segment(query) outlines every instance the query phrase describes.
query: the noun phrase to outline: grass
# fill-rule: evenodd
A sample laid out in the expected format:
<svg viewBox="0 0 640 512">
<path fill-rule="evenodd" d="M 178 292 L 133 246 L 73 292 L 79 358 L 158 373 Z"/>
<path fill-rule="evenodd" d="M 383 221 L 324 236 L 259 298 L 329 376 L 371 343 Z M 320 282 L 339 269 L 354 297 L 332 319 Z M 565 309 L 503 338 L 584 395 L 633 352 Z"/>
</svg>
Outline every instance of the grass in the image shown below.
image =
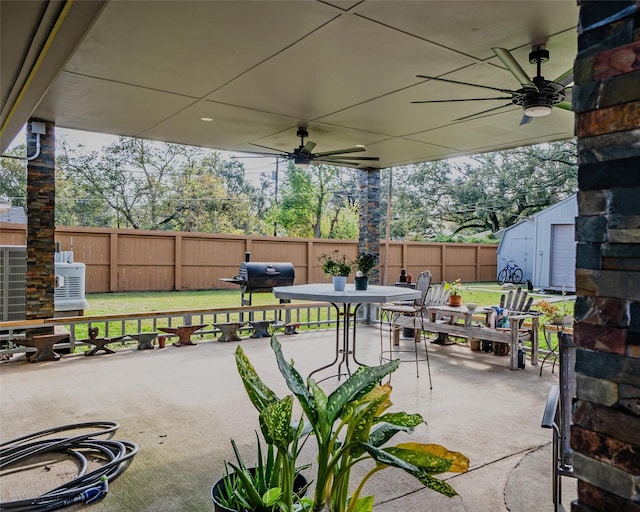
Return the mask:
<svg viewBox="0 0 640 512">
<path fill-rule="evenodd" d="M 201 290 L 193 291 L 139 292 L 114 293 L 106 294 L 91 294 L 86 297 L 90 307 L 85 312 L 85 316 L 115 314 L 125 315 L 134 313 L 232 307 L 241 306 L 241 294 L 239 290 Z M 507 293 L 496 283 L 492 281 L 487 283 L 473 283 L 465 284 L 462 293 L 462 304 L 473 302 L 481 306 L 487 306 L 498 305 L 502 294 Z M 278 304 L 278 300 L 270 293 L 254 293 L 251 301 L 255 305 L 269 305 Z M 545 298 L 549 299 L 549 294 L 531 293 L 535 301 Z M 544 334 L 541 328 L 539 333 L 542 347 Z M 85 336 L 85 331 L 80 330 L 80 337 Z M 112 335 L 120 333 L 116 330 Z"/>
<path fill-rule="evenodd" d="M 112 293 L 104 294 L 90 294 L 86 296 L 90 308 L 84 311 L 86 316 L 110 314 L 126 314 L 144 312 L 155 312 L 195 309 L 234 307 L 241 305 L 241 294 L 239 290 L 201 290 L 195 291 L 137 292 Z M 499 305 L 501 295 L 506 292 L 496 283 L 472 283 L 464 285 L 462 303 L 473 302 L 483 306 Z M 267 305 L 278 304 L 278 300 L 270 293 L 253 293 L 252 300 L 253 305 Z M 549 296 L 542 294 L 532 294 L 536 301 Z"/>
<path fill-rule="evenodd" d="M 144 312 L 154 312 L 241 306 L 241 296 L 240 291 L 232 290 L 200 290 L 196 291 L 137 292 L 131 292 L 100 294 L 91 294 L 86 296 L 89 306 L 84 315 L 126 314 Z M 258 293 L 252 295 L 252 304 L 257 305 L 264 305 L 277 304 L 278 300 L 270 293 Z"/>
</svg>

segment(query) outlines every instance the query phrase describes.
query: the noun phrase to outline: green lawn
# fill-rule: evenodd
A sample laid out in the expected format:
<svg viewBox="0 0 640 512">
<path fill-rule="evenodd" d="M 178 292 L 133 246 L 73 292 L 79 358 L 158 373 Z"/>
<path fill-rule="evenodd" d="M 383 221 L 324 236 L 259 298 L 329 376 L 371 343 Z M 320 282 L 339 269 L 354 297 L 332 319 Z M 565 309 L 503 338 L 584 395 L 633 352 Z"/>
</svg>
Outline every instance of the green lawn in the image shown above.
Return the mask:
<svg viewBox="0 0 640 512">
<path fill-rule="evenodd" d="M 94 315 L 170 311 L 178 310 L 232 307 L 241 306 L 241 294 L 239 290 L 202 290 L 194 291 L 136 292 L 101 294 L 91 294 L 86 297 L 89 303 L 89 308 L 84 312 L 88 316 Z M 499 305 L 501 295 L 505 293 L 497 283 L 472 283 L 464 285 L 462 303 L 474 302 L 482 306 Z M 255 293 L 252 297 L 253 305 L 263 305 L 278 304 L 278 300 L 270 293 Z M 540 294 L 533 294 L 535 301 L 545 296 Z"/>
<path fill-rule="evenodd" d="M 168 311 L 230 307 L 241 306 L 241 294 L 239 290 L 201 290 L 197 291 L 136 292 L 97 294 L 92 294 L 85 296 L 90 306 L 84 313 L 88 316 L 94 315 Z M 257 293 L 252 295 L 252 304 L 257 305 L 277 304 L 278 300 L 270 293 Z"/>
<path fill-rule="evenodd" d="M 90 307 L 85 312 L 85 316 L 115 314 L 120 314 L 124 315 L 132 313 L 235 307 L 241 305 L 241 294 L 239 290 L 203 290 L 199 291 L 136 292 L 104 294 L 91 294 L 86 296 Z M 481 306 L 499 305 L 501 295 L 505 293 L 496 282 L 492 283 L 472 283 L 464 285 L 462 296 L 462 304 L 473 302 Z M 252 297 L 253 305 L 269 305 L 278 304 L 278 300 L 270 293 L 255 293 Z M 79 327 L 78 335 L 81 339 L 86 335 L 84 326 Z M 542 294 L 532 294 L 535 301 L 550 296 Z M 543 333 L 540 332 L 541 347 L 543 344 Z M 119 334 L 116 330 L 112 335 Z"/>
</svg>

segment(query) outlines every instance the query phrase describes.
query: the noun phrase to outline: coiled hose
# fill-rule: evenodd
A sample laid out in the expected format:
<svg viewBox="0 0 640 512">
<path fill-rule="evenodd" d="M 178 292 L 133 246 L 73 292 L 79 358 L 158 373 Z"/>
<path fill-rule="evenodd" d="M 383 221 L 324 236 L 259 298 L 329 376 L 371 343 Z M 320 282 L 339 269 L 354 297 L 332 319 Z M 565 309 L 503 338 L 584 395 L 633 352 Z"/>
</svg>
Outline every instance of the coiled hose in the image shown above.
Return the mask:
<svg viewBox="0 0 640 512">
<path fill-rule="evenodd" d="M 120 426 L 113 422 L 88 422 L 57 427 L 32 434 L 0 444 L 0 471 L 4 471 L 10 466 L 24 462 L 27 458 L 46 453 L 57 452 L 73 456 L 79 464 L 78 474 L 75 479 L 35 498 L 0 503 L 0 511 L 15 512 L 26 512 L 55 510 L 78 503 L 93 503 L 103 498 L 108 489 L 108 484 L 120 475 L 127 468 L 138 451 L 138 447 L 133 443 L 111 439 Z M 87 473 L 87 458 L 89 454 L 98 456 L 103 463 L 99 468 Z M 70 432 L 81 429 L 90 431 L 71 437 L 50 437 L 65 432 Z"/>
</svg>

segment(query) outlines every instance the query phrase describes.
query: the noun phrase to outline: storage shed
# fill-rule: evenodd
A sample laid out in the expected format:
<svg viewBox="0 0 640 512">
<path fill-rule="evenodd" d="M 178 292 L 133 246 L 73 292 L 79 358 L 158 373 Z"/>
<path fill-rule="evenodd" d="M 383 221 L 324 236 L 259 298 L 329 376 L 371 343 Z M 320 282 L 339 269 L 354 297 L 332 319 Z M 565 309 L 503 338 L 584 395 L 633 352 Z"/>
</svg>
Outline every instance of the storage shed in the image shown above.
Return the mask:
<svg viewBox="0 0 640 512">
<path fill-rule="evenodd" d="M 497 250 L 498 272 L 503 268 L 508 260 L 515 262 L 523 271 L 525 281 L 530 280 L 534 288 L 571 292 L 575 292 L 575 262 L 576 258 L 575 219 L 578 214 L 577 197 L 575 194 L 495 234 L 501 239 Z"/>
</svg>

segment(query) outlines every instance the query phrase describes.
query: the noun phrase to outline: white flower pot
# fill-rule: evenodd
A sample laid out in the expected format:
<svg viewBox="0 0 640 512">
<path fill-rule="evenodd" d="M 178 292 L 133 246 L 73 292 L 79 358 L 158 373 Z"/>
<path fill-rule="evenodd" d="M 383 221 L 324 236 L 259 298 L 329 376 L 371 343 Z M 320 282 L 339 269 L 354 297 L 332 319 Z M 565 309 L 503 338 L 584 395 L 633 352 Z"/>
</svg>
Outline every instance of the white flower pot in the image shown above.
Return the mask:
<svg viewBox="0 0 640 512">
<path fill-rule="evenodd" d="M 333 280 L 334 290 L 337 291 L 344 291 L 347 279 L 347 277 L 345 276 L 333 276 Z"/>
</svg>

